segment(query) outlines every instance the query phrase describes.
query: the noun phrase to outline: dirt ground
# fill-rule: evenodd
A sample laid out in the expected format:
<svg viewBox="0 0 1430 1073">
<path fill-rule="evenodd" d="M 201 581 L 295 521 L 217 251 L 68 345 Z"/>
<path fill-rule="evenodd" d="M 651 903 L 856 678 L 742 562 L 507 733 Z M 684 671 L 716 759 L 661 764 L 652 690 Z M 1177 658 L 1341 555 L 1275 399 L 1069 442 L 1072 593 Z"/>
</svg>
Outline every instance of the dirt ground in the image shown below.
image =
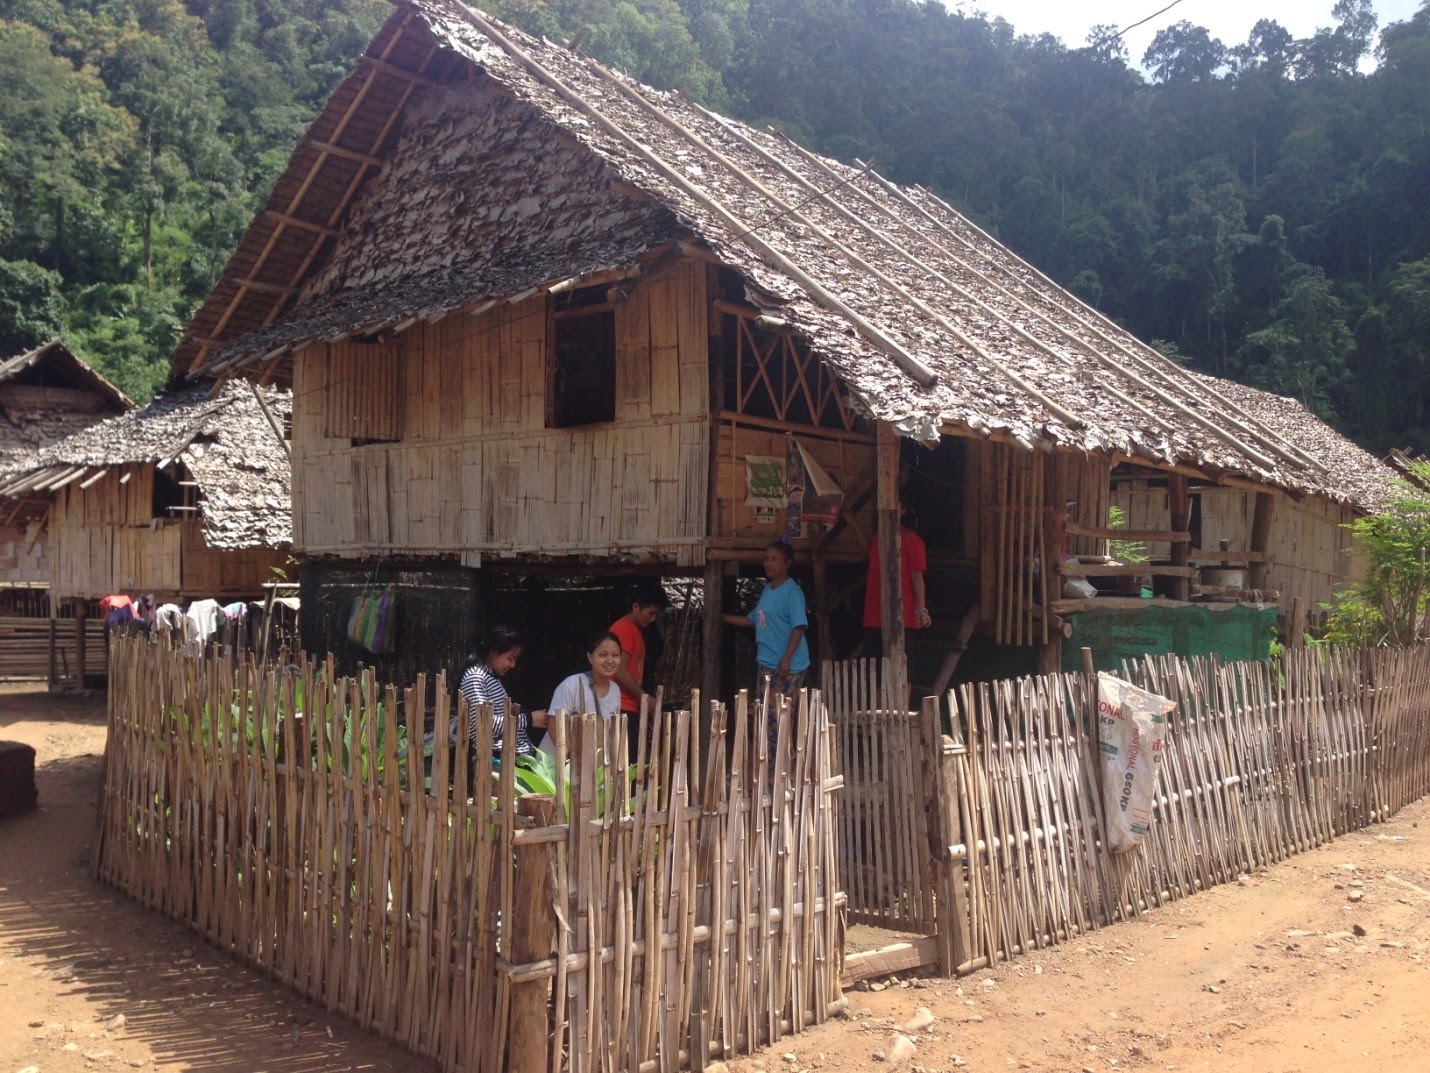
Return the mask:
<svg viewBox="0 0 1430 1073">
<path fill-rule="evenodd" d="M 848 1015 L 730 1066 L 732 1073 L 799 1073 L 888 1068 L 892 1034 L 926 1008 L 933 1023 L 908 1033 L 915 1045 L 904 1069 L 1082 1071 L 1210 1068 L 1261 1073 L 1336 1073 L 1373 1064 L 1377 1073 L 1430 1069 L 1423 1036 L 1430 1033 L 1430 802 L 1420 802 L 1392 821 L 1271 869 L 1071 943 L 957 981 L 914 979 L 851 992 Z M 434 1065 L 378 1040 L 202 943 L 192 932 L 89 878 L 88 864 L 104 732 L 99 698 L 53 698 L 32 687 L 0 686 L 0 737 L 31 743 L 39 751 L 41 810 L 0 824 L 0 1073 L 64 1073 L 124 1068 L 312 1073 L 375 1069 L 431 1073 Z"/>
</svg>

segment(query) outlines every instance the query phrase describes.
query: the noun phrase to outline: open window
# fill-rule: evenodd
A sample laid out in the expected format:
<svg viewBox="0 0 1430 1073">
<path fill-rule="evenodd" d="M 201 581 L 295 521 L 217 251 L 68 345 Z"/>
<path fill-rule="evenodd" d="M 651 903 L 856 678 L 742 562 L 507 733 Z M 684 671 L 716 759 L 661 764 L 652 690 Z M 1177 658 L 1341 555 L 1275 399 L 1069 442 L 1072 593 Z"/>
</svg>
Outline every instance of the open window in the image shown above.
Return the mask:
<svg viewBox="0 0 1430 1073">
<path fill-rule="evenodd" d="M 547 428 L 565 428 L 614 421 L 616 393 L 616 346 L 615 313 L 602 288 L 592 287 L 561 296 L 554 311 L 548 367 Z"/>
</svg>

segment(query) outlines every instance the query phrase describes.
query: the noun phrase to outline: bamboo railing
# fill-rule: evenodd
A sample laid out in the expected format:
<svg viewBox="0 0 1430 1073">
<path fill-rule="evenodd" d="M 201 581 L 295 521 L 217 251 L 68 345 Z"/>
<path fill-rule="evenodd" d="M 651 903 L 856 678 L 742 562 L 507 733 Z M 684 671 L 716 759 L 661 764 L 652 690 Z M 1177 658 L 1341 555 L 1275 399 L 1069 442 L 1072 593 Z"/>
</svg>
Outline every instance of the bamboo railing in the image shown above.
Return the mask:
<svg viewBox="0 0 1430 1073">
<path fill-rule="evenodd" d="M 1139 850 L 1116 856 L 1104 851 L 1093 677 L 1064 674 L 965 685 L 949 695 L 953 731 L 937 746 L 939 708 L 931 697 L 921 713 L 891 713 L 882 701 L 878 675 L 870 664 L 825 666 L 848 803 L 841 815 L 841 858 L 852 919 L 921 932 L 937 939 L 918 950 L 922 963 L 968 971 L 1081 934 L 1236 878 L 1386 818 L 1430 790 L 1430 647 L 1402 650 L 1299 649 L 1271 662 L 1228 664 L 1201 658 L 1150 657 L 1124 669 L 1124 676 L 1178 703 L 1170 718 L 1151 832 Z"/>
<path fill-rule="evenodd" d="M 445 727 L 455 705 L 443 679 L 402 690 L 379 686 L 370 672 L 348 679 L 313 661 L 282 669 L 224 657 L 191 658 L 145 640 L 117 639 L 111 655 L 108 743 L 95 863 L 96 874 L 325 1005 L 457 1072 L 665 1072 L 750 1050 L 826 1018 L 841 1007 L 842 905 L 834 859 L 837 774 L 824 706 L 816 692 L 785 716 L 771 757 L 759 705 L 713 706 L 713 746 L 703 753 L 689 712 L 653 716 L 630 765 L 624 719 L 571 716 L 556 736 L 559 776 L 554 796 L 517 796 L 515 757 L 506 752 L 496 775 L 485 763 L 470 771 L 465 750 L 449 757 L 444 734 L 436 734 L 428 781 L 420 747 L 425 726 Z M 491 755 L 491 719 L 478 718 L 477 756 Z"/>
</svg>

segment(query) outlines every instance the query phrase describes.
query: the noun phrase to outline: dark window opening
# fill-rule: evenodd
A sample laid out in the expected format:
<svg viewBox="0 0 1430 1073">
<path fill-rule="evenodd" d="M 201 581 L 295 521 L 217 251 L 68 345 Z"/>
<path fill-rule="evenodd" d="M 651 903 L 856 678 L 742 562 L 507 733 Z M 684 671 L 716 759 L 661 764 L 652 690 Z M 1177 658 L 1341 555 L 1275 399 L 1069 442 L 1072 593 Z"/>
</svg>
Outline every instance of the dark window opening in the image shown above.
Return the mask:
<svg viewBox="0 0 1430 1073">
<path fill-rule="evenodd" d="M 182 509 L 189 505 L 185 487 L 167 472 L 156 468 L 154 472 L 152 491 L 152 517 L 157 518 L 176 517 L 186 512 Z"/>
<path fill-rule="evenodd" d="M 553 353 L 550 365 L 548 427 L 562 428 L 614 421 L 616 392 L 616 348 L 614 311 L 608 304 L 601 302 L 557 309 L 554 316 Z"/>
</svg>

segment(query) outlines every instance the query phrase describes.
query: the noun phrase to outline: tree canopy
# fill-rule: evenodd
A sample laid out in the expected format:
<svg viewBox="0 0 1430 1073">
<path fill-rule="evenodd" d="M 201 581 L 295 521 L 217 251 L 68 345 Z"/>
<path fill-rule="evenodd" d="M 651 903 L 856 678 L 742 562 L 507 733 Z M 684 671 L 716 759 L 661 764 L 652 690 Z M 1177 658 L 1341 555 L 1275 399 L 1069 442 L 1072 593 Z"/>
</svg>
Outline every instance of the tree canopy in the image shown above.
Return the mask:
<svg viewBox="0 0 1430 1073">
<path fill-rule="evenodd" d="M 1408 20 L 1380 28 L 1371 0 L 1337 0 L 1325 27 L 1299 40 L 1271 19 L 1258 21 L 1245 42 L 1223 42 L 1190 21 L 1165 25 L 1136 63 L 1111 27 L 1097 27 L 1086 44 L 1023 33 L 1003 19 L 910 0 L 487 0 L 492 13 L 754 123 L 776 125 L 816 151 L 872 161 L 891 178 L 928 185 L 1077 295 L 1183 362 L 1298 398 L 1371 449 L 1430 446 L 1430 1 Z M 383 0 L 0 0 L 0 338 L 13 349 L 61 326 L 72 344 L 138 398 L 154 390 L 188 314 L 205 293 L 305 127 L 390 9 Z"/>
</svg>

